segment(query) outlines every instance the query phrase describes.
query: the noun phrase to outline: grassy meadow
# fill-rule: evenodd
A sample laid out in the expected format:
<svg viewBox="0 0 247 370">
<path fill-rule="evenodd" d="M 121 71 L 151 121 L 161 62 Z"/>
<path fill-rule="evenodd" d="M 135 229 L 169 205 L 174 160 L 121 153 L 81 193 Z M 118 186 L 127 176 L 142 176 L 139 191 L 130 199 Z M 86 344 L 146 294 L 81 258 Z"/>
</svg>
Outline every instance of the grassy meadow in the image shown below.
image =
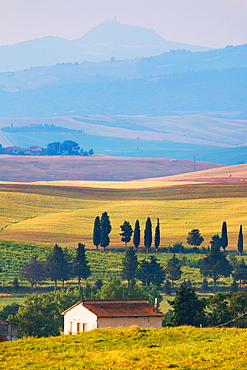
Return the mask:
<svg viewBox="0 0 247 370">
<path fill-rule="evenodd" d="M 75 335 L 35 339 L 29 338 L 6 343 L 0 343 L 0 369 L 9 369 L 13 370 L 28 369 L 32 370 L 49 369 L 65 370 L 72 369 L 99 369 L 108 370 L 137 369 L 141 370 L 178 368 L 184 370 L 242 370 L 247 368 L 247 354 L 246 349 L 247 329 L 235 329 L 193 328 L 195 327 L 186 327 L 154 329 L 143 329 L 138 327 L 111 329 L 98 329 Z"/>
<path fill-rule="evenodd" d="M 147 216 L 151 217 L 154 229 L 157 217 L 160 219 L 161 229 L 161 247 L 166 247 L 178 242 L 183 242 L 185 246 L 188 232 L 194 228 L 198 228 L 205 240 L 203 245 L 207 247 L 213 235 L 221 232 L 222 221 L 226 221 L 228 226 L 229 248 L 236 249 L 239 224 L 243 224 L 243 233 L 247 222 L 246 204 L 247 188 L 246 182 L 238 183 L 219 183 L 188 185 L 178 185 L 173 187 L 142 189 L 112 189 L 82 188 L 78 187 L 6 184 L 0 184 L 0 202 L 1 206 L 0 221 L 0 239 L 50 244 L 58 243 L 59 245 L 75 247 L 78 242 L 84 242 L 89 249 L 94 248 L 92 241 L 93 224 L 95 217 L 107 211 L 111 221 L 112 227 L 110 248 L 124 247 L 119 235 L 121 224 L 127 219 L 133 226 L 136 219 L 140 220 L 143 244 L 143 232 Z"/>
</svg>

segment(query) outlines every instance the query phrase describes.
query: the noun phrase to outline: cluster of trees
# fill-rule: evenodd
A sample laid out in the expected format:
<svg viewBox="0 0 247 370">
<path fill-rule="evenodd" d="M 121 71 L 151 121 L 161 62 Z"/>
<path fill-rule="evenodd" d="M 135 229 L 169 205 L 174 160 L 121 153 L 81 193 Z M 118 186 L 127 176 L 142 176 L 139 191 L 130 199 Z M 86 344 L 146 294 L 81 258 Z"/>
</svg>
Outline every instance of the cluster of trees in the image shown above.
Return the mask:
<svg viewBox="0 0 247 370">
<path fill-rule="evenodd" d="M 136 253 L 133 247 L 130 247 L 126 252 L 122 262 L 122 278 L 128 281 L 128 287 L 134 287 L 137 278 L 141 281 L 143 286 L 149 287 L 152 285 L 158 288 L 163 284 L 166 277 L 172 281 L 174 285 L 174 281 L 180 279 L 182 273 L 180 260 L 174 255 L 170 260 L 168 260 L 166 268 L 163 267 L 155 256 L 151 256 L 138 262 Z"/>
<path fill-rule="evenodd" d="M 28 149 L 16 147 L 10 147 L 4 148 L 0 143 L 0 154 L 25 155 L 33 155 L 31 154 L 40 155 L 56 155 L 54 156 L 62 155 L 66 155 L 73 156 L 71 155 L 82 156 L 90 156 L 94 154 L 94 152 L 92 148 L 87 151 L 82 148 L 80 148 L 79 144 L 74 141 L 70 140 L 66 140 L 63 142 L 53 142 L 48 144 L 46 149 L 44 148 L 38 147 L 39 151 L 33 149 L 36 147 L 32 147 L 32 146 Z"/>
<path fill-rule="evenodd" d="M 70 140 L 66 140 L 62 143 L 60 142 L 56 142 L 50 143 L 48 144 L 46 149 L 44 149 L 43 154 L 46 155 L 75 155 L 90 156 L 94 154 L 93 148 L 88 151 L 85 151 L 81 148 L 80 148 L 79 144 L 74 141 Z"/>
<path fill-rule="evenodd" d="M 78 277 L 78 285 L 80 285 L 81 279 L 87 279 L 91 274 L 91 270 L 87 259 L 85 253 L 85 244 L 79 243 L 74 257 L 71 256 L 66 248 L 64 250 L 56 244 L 51 252 L 48 254 L 45 262 L 38 261 L 36 256 L 33 256 L 29 262 L 25 263 L 22 267 L 20 275 L 22 279 L 26 279 L 30 284 L 32 293 L 35 288 L 38 282 L 42 281 L 49 278 L 54 282 L 54 290 L 58 289 L 57 288 L 57 281 L 61 279 L 63 287 L 65 281 L 71 278 Z"/>
<path fill-rule="evenodd" d="M 168 260 L 166 268 L 164 268 L 158 263 L 158 259 L 153 256 L 143 260 L 138 263 L 136 253 L 132 246 L 126 252 L 123 264 L 122 277 L 128 281 L 128 286 L 134 286 L 136 277 L 143 283 L 141 284 L 148 286 L 152 284 L 159 288 L 166 278 L 165 287 L 166 294 L 169 294 L 174 286 L 174 281 L 181 279 L 182 272 L 181 267 L 184 261 L 179 259 L 174 254 L 172 258 Z M 217 290 L 217 281 L 222 277 L 227 277 L 232 276 L 233 280 L 231 290 L 238 289 L 237 280 L 240 288 L 243 281 L 247 281 L 247 266 L 245 263 L 244 259 L 238 260 L 232 253 L 228 260 L 224 251 L 221 251 L 222 243 L 222 238 L 215 234 L 210 242 L 211 246 L 209 252 L 200 262 L 199 266 L 201 275 L 205 278 L 203 282 L 204 285 L 203 290 L 208 290 L 208 284 L 206 278 L 210 277 L 213 281 L 213 289 L 215 294 Z"/>
<path fill-rule="evenodd" d="M 247 292 L 237 291 L 239 292 L 234 292 L 230 291 L 226 293 L 222 293 L 220 292 L 208 298 L 204 298 L 200 299 L 196 294 L 194 288 L 181 285 L 176 292 L 175 300 L 169 302 L 173 309 L 168 311 L 164 320 L 166 325 L 175 326 L 185 325 L 219 327 L 234 327 L 247 328 Z"/>
</svg>

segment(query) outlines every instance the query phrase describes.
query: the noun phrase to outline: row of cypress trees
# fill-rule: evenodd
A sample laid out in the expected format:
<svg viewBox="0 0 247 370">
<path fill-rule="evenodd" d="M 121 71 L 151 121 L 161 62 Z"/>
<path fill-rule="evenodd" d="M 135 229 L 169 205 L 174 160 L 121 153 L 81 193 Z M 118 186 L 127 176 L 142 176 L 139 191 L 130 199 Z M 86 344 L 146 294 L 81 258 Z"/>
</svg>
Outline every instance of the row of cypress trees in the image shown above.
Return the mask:
<svg viewBox="0 0 247 370">
<path fill-rule="evenodd" d="M 93 238 L 93 243 L 98 251 L 99 246 L 103 247 L 104 250 L 110 243 L 109 233 L 112 231 L 110 220 L 107 212 L 103 212 L 101 217 L 97 216 L 94 221 Z M 128 220 L 126 221 L 120 226 L 122 232 L 119 234 L 121 237 L 121 241 L 125 243 L 125 248 L 127 251 L 127 243 L 130 242 L 133 233 L 133 244 L 137 250 L 140 245 L 141 239 L 141 235 L 139 219 L 135 221 L 134 231 Z M 152 222 L 149 216 L 146 221 L 144 232 L 144 244 L 147 254 L 151 246 L 153 237 L 152 234 Z M 154 245 L 157 251 L 160 244 L 160 227 L 159 218 L 157 218 L 157 224 L 155 228 Z"/>
<path fill-rule="evenodd" d="M 98 250 L 99 245 L 105 249 L 110 243 L 109 233 L 112 231 L 110 220 L 107 212 L 103 212 L 101 218 L 97 216 L 94 222 L 93 239 L 93 243 L 96 247 L 96 250 Z M 121 237 L 121 241 L 125 243 L 125 248 L 127 251 L 127 243 L 130 242 L 133 233 L 133 244 L 137 250 L 140 245 L 140 237 L 141 236 L 139 219 L 135 221 L 134 231 L 129 221 L 125 221 L 120 227 L 122 232 L 119 234 Z M 152 222 L 149 216 L 146 221 L 144 232 L 144 245 L 148 254 L 153 241 L 152 230 Z M 195 246 L 199 246 L 204 240 L 201 236 L 198 229 L 194 229 L 188 234 L 187 243 Z M 222 223 L 221 242 L 221 247 L 225 250 L 228 245 L 227 225 L 225 221 Z M 160 243 L 160 227 L 159 218 L 157 218 L 157 224 L 155 228 L 154 245 L 157 252 Z M 239 254 L 242 255 L 243 251 L 243 236 L 242 225 L 240 225 L 238 237 L 237 249 Z"/>
</svg>

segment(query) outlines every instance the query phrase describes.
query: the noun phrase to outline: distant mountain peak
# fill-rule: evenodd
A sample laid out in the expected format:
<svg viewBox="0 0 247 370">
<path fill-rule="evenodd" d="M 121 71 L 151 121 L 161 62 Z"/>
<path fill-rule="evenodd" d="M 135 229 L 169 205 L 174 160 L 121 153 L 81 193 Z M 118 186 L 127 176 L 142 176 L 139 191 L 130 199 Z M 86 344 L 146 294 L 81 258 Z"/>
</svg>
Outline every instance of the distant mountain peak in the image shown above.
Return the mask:
<svg viewBox="0 0 247 370">
<path fill-rule="evenodd" d="M 47 36 L 42 38 L 27 41 L 13 45 L 4 46 L 0 47 L 0 72 L 14 71 L 39 66 L 48 66 L 63 62 L 81 63 L 85 61 L 94 62 L 108 60 L 113 57 L 117 59 L 131 59 L 152 56 L 178 49 L 184 49 L 194 51 L 208 51 L 210 48 L 167 41 L 158 34 L 153 29 L 122 24 L 115 17 L 111 20 L 106 20 L 100 23 L 87 32 L 83 37 L 73 40 L 69 40 L 56 36 Z"/>
</svg>

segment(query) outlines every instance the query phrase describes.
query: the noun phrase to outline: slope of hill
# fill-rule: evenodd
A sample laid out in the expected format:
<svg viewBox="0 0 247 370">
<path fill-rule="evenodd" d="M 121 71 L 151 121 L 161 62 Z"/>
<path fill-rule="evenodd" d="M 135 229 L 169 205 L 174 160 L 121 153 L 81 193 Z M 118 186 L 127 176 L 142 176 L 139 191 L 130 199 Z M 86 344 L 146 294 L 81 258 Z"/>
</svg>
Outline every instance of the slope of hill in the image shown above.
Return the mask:
<svg viewBox="0 0 247 370">
<path fill-rule="evenodd" d="M 216 168 L 212 168 L 205 170 L 201 170 L 162 177 L 144 178 L 135 180 L 125 181 L 75 181 L 66 180 L 64 181 L 52 181 L 52 185 L 63 186 L 71 186 L 80 187 L 110 189 L 110 188 L 117 189 L 137 189 L 158 188 L 169 187 L 177 185 L 181 185 L 203 183 L 219 183 L 223 182 L 230 183 L 243 182 L 244 184 L 247 180 L 247 164 L 241 164 L 243 165 L 227 166 L 220 166 Z M 176 160 L 170 160 L 171 167 L 176 166 Z M 49 184 L 49 183 L 42 181 L 38 184 Z"/>
<path fill-rule="evenodd" d="M 58 37 L 50 36 L 29 41 L 22 42 L 15 45 L 0 46 L 0 71 L 12 71 L 45 65 L 51 65 L 60 62 L 70 62 L 97 61 L 108 60 L 112 57 L 122 59 L 149 56 L 154 55 L 174 49 L 182 48 L 187 50 L 200 51 L 209 50 L 210 48 L 173 42 L 166 41 L 154 31 L 146 28 L 123 25 L 114 20 L 112 21 L 106 21 L 96 26 L 81 38 L 71 41 Z"/>
<path fill-rule="evenodd" d="M 199 328 L 185 326 L 176 328 L 146 329 L 136 327 L 113 329 L 98 329 L 75 335 L 35 339 L 31 338 L 0 344 L 2 352 L 1 364 L 3 368 L 15 370 L 24 369 L 55 369 L 53 370 L 80 368 L 89 369 L 100 369 L 131 370 L 135 368 L 140 370 L 151 369 L 155 370 L 160 369 L 166 370 L 171 368 L 205 370 L 210 369 L 220 370 L 225 369 L 242 370 L 246 368 L 245 344 L 247 337 L 246 329 L 227 328 L 229 329 Z"/>
<path fill-rule="evenodd" d="M 167 176 L 194 171 L 195 164 L 193 161 L 161 159 L 139 158 L 131 158 L 100 156 L 80 157 L 82 156 L 16 156 L 0 155 L 1 164 L 0 181 L 13 181 L 22 182 L 67 180 L 108 181 L 126 181 L 145 178 Z M 222 165 L 201 162 L 197 162 L 195 167 L 199 170 L 219 167 Z"/>
<path fill-rule="evenodd" d="M 236 111 L 240 114 L 246 110 L 247 92 L 246 88 L 247 82 L 247 68 L 242 69 L 232 69 L 221 71 L 207 71 L 189 72 L 181 74 L 166 75 L 159 79 L 118 80 L 114 82 L 72 83 L 65 84 L 55 83 L 51 84 L 46 87 L 12 93 L 0 91 L 0 105 L 1 117 L 35 117 L 92 114 L 119 115 L 123 114 L 134 115 L 165 115 L 177 112 L 191 112 L 206 111 L 213 112 Z"/>
</svg>

